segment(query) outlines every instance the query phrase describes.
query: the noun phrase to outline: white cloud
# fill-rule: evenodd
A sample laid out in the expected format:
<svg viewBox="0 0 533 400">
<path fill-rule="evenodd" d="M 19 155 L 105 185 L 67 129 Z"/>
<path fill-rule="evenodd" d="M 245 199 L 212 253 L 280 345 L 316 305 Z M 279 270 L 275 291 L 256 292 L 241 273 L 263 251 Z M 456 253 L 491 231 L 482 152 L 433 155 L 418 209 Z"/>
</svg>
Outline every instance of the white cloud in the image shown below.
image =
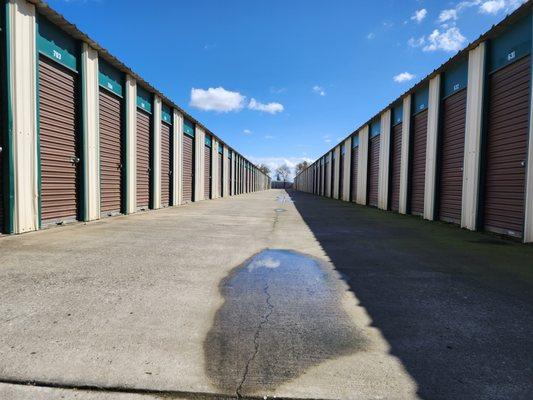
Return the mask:
<svg viewBox="0 0 533 400">
<path fill-rule="evenodd" d="M 375 38 L 375 34 L 372 32 L 371 32 L 367 34 L 366 38 L 370 40 L 371 40 Z"/>
<path fill-rule="evenodd" d="M 466 39 L 460 32 L 460 30 L 456 27 L 452 27 L 442 31 L 435 29 L 427 38 L 428 44 L 423 47 L 423 51 L 434 51 L 438 50 L 449 51 L 457 51 L 461 49 L 465 43 Z"/>
<path fill-rule="evenodd" d="M 248 129 L 244 129 L 243 132 L 243 134 L 247 135 L 251 135 L 252 133 L 252 131 Z"/>
<path fill-rule="evenodd" d="M 212 111 L 225 113 L 233 111 L 238 111 L 243 108 L 246 97 L 237 92 L 229 91 L 220 86 L 216 88 L 210 88 L 206 90 L 202 89 L 192 88 L 191 91 L 190 106 L 206 111 Z"/>
<path fill-rule="evenodd" d="M 416 10 L 412 17 L 411 15 L 411 20 L 413 20 L 417 22 L 417 23 L 421 23 L 425 18 L 427 15 L 427 10 L 425 9 L 419 9 L 421 10 Z"/>
<path fill-rule="evenodd" d="M 321 96 L 325 96 L 326 94 L 326 93 L 323 88 L 323 87 L 316 85 L 312 88 L 312 89 L 314 93 L 319 94 Z"/>
<path fill-rule="evenodd" d="M 423 36 L 419 38 L 410 38 L 408 41 L 408 45 L 411 47 L 420 47 L 424 45 L 425 43 L 425 37 Z"/>
<path fill-rule="evenodd" d="M 500 11 L 506 8 L 506 2 L 503 0 L 489 0 L 491 1 L 486 1 L 481 4 L 480 7 L 480 12 L 488 14 L 496 14 Z"/>
<path fill-rule="evenodd" d="M 415 78 L 415 75 L 408 72 L 403 72 L 399 74 L 394 76 L 393 79 L 394 81 L 398 83 L 402 83 L 408 81 L 410 81 Z"/>
<path fill-rule="evenodd" d="M 297 164 L 303 161 L 307 161 L 307 162 L 312 164 L 313 160 L 307 157 L 261 157 L 247 156 L 246 158 L 256 165 L 260 164 L 264 164 L 268 166 L 271 170 L 271 175 L 274 179 L 275 175 L 275 171 L 280 165 L 286 164 L 291 170 L 291 175 L 290 179 L 294 178 L 294 169 Z"/>
<path fill-rule="evenodd" d="M 267 104 L 259 102 L 256 99 L 252 98 L 249 103 L 248 106 L 249 109 L 268 113 L 273 114 L 275 114 L 284 110 L 284 106 L 282 104 L 275 102 L 267 103 Z"/>
<path fill-rule="evenodd" d="M 440 12 L 438 20 L 441 24 L 447 21 L 454 21 L 458 19 L 458 14 L 457 16 L 458 10 L 456 9 L 447 9 Z"/>
</svg>

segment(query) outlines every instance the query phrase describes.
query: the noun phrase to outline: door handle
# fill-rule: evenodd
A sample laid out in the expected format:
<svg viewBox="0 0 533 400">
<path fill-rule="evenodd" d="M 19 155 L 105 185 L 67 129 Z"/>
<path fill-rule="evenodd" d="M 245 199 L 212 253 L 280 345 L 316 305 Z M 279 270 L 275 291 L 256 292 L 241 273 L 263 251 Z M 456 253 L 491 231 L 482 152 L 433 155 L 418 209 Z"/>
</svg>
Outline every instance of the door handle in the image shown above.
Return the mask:
<svg viewBox="0 0 533 400">
<path fill-rule="evenodd" d="M 73 164 L 77 164 L 81 161 L 80 160 L 78 157 L 74 156 L 73 155 L 70 159 L 70 162 Z"/>
<path fill-rule="evenodd" d="M 123 166 L 123 164 L 119 163 L 121 164 L 117 164 L 117 169 L 122 170 Z"/>
<path fill-rule="evenodd" d="M 526 160 L 522 160 L 520 164 L 523 168 L 524 167 L 526 166 Z"/>
</svg>

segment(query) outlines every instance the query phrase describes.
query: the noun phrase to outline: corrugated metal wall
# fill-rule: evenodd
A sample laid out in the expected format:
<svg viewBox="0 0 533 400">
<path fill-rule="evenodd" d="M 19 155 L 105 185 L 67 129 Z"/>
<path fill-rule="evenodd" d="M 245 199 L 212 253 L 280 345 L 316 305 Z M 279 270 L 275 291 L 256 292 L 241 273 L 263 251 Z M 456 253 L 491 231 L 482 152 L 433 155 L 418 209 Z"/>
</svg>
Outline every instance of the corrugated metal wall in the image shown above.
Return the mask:
<svg viewBox="0 0 533 400">
<path fill-rule="evenodd" d="M 172 159 L 171 155 L 172 143 L 172 126 L 162 121 L 161 126 L 161 156 L 160 160 L 161 164 L 161 207 L 168 207 L 171 203 L 171 199 L 172 195 L 171 191 L 172 183 Z"/>
<path fill-rule="evenodd" d="M 358 165 L 358 155 L 359 151 L 358 146 L 352 148 L 352 152 L 351 159 L 352 162 L 351 167 L 351 190 L 350 188 L 351 194 L 351 200 L 354 201 L 357 197 L 357 187 Z"/>
<path fill-rule="evenodd" d="M 402 124 L 401 122 L 393 126 L 392 131 L 391 145 L 390 149 L 391 153 L 390 174 L 390 207 L 392 211 L 399 212 L 400 181 L 401 159 L 402 135 Z"/>
<path fill-rule="evenodd" d="M 486 170 L 484 205 L 484 225 L 487 230 L 519 237 L 523 235 L 525 178 L 525 162 L 527 154 L 527 147 L 529 127 L 530 63 L 529 55 L 514 63 L 491 74 L 489 80 L 488 126 L 486 141 Z"/>
<path fill-rule="evenodd" d="M 137 111 L 137 184 L 137 210 L 145 210 L 149 209 L 150 191 L 150 124 L 151 116 L 147 113 L 139 109 Z"/>
<path fill-rule="evenodd" d="M 219 190 L 218 192 L 220 197 L 223 197 L 223 185 L 225 174 L 224 167 L 223 169 L 224 165 L 223 153 L 218 152 L 218 179 L 218 186 Z"/>
<path fill-rule="evenodd" d="M 43 223 L 71 220 L 76 219 L 79 214 L 79 162 L 80 158 L 79 149 L 79 111 L 78 107 L 79 91 L 78 74 L 52 61 L 42 55 L 39 60 L 39 117 L 40 139 L 41 179 L 41 214 Z"/>
<path fill-rule="evenodd" d="M 204 199 L 210 199 L 212 196 L 212 184 L 211 186 L 212 176 L 211 172 L 212 170 L 212 156 L 211 147 L 207 146 L 203 146 L 205 147 L 204 152 L 204 158 L 205 162 L 204 167 Z"/>
<path fill-rule="evenodd" d="M 100 143 L 100 181 L 101 215 L 112 215 L 121 211 L 122 177 L 122 103 L 121 98 L 105 89 L 100 88 L 99 99 L 99 121 Z"/>
<path fill-rule="evenodd" d="M 345 150 L 341 150 L 339 162 L 339 184 L 338 199 L 342 199 L 343 190 L 344 182 L 344 158 L 345 156 L 343 152 Z"/>
<path fill-rule="evenodd" d="M 183 160 L 182 183 L 182 203 L 187 203 L 193 201 L 193 192 L 194 170 L 194 139 L 186 134 L 183 134 Z"/>
<path fill-rule="evenodd" d="M 439 219 L 449 222 L 460 223 L 461 215 L 464 150 L 466 115 L 466 88 L 446 98 L 442 103 L 440 159 L 439 198 Z"/>
<path fill-rule="evenodd" d="M 378 202 L 379 162 L 380 142 L 380 134 L 370 139 L 369 144 L 369 158 L 368 181 L 368 204 L 377 208 Z"/>
<path fill-rule="evenodd" d="M 412 143 L 412 153 L 410 173 L 410 212 L 415 215 L 423 215 L 424 207 L 425 173 L 426 152 L 427 132 L 427 120 L 428 112 L 427 109 L 413 116 L 411 141 Z"/>
</svg>

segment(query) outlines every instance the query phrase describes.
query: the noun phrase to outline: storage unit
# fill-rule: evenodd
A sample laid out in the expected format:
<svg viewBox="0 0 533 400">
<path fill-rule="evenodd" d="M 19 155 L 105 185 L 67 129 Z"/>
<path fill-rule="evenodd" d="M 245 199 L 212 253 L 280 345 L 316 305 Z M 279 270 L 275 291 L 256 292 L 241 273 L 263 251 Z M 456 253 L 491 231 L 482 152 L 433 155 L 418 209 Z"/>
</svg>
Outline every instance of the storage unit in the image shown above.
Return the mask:
<svg viewBox="0 0 533 400">
<path fill-rule="evenodd" d="M 334 196 L 335 171 L 336 165 L 335 152 L 331 150 L 331 154 L 330 173 L 330 186 L 329 197 L 333 198 Z"/>
<path fill-rule="evenodd" d="M 188 203 L 194 201 L 194 171 L 195 159 L 194 161 L 195 148 L 194 142 L 195 130 L 194 123 L 184 118 L 183 127 L 183 134 L 182 138 L 183 142 L 182 171 L 182 203 Z"/>
<path fill-rule="evenodd" d="M 4 136 L 4 132 L 0 129 L 0 235 L 5 231 L 5 223 L 4 225 L 6 207 L 4 206 L 5 200 L 4 196 L 7 191 L 5 188 L 7 181 L 8 180 L 4 178 L 4 174 L 6 174 L 7 170 L 4 165 L 5 161 L 5 156 L 4 156 L 7 152 Z M 0 126 L 4 126 L 3 123 L 3 113 L 0 112 Z M 4 99 L 0 99 L 0 106 L 2 106 Z"/>
<path fill-rule="evenodd" d="M 218 192 L 220 197 L 223 197 L 223 192 L 224 180 L 227 174 L 225 170 L 224 169 L 224 163 L 223 146 L 220 142 L 218 145 L 218 184 L 219 190 Z"/>
<path fill-rule="evenodd" d="M 173 130 L 172 123 L 172 112 L 171 108 L 162 103 L 161 114 L 161 152 L 160 159 L 161 167 L 160 165 L 161 175 L 161 207 L 167 207 L 172 205 L 172 192 L 173 188 L 172 185 L 173 179 L 172 172 L 173 168 L 172 161 L 173 136 L 172 134 Z"/>
<path fill-rule="evenodd" d="M 411 149 L 410 170 L 409 177 L 410 197 L 409 206 L 411 214 L 422 216 L 424 211 L 425 170 L 426 156 L 428 108 L 428 87 L 426 86 L 414 93 L 413 98 L 411 132 Z"/>
<path fill-rule="evenodd" d="M 137 117 L 136 158 L 137 166 L 136 170 L 137 210 L 148 210 L 150 203 L 151 167 L 151 154 L 152 102 L 152 95 L 141 87 L 137 87 Z"/>
<path fill-rule="evenodd" d="M 526 163 L 529 129 L 531 79 L 531 16 L 528 16 L 491 42 L 490 49 L 488 89 L 489 98 L 488 103 L 485 157 L 485 171 L 483 207 L 483 225 L 486 230 L 522 238 L 524 227 Z"/>
<path fill-rule="evenodd" d="M 350 197 L 350 201 L 355 201 L 357 197 L 358 177 L 358 166 L 359 144 L 359 136 L 357 135 L 352 136 L 351 172 L 351 180 Z"/>
<path fill-rule="evenodd" d="M 123 75 L 102 60 L 99 64 L 99 123 L 100 145 L 100 208 L 101 216 L 109 216 L 120 213 L 123 207 L 122 200 L 124 176 L 123 165 L 123 129 L 124 125 L 123 116 L 124 103 L 123 98 Z"/>
<path fill-rule="evenodd" d="M 342 143 L 340 148 L 339 169 L 339 183 L 338 188 L 339 186 L 338 198 L 342 200 L 342 196 L 344 184 L 344 167 L 345 151 L 345 147 L 344 143 Z"/>
<path fill-rule="evenodd" d="M 401 158 L 402 138 L 403 108 L 403 103 L 400 102 L 392 108 L 392 117 L 391 115 L 392 123 L 391 137 L 390 156 L 390 189 L 389 206 L 392 211 L 399 212 L 400 184 Z"/>
<path fill-rule="evenodd" d="M 229 170 L 226 178 L 228 182 L 229 187 L 228 185 L 229 190 L 228 191 L 230 196 L 232 196 L 235 194 L 234 191 L 234 185 L 233 187 L 234 179 L 234 169 L 233 156 L 233 152 L 232 150 L 228 150 L 228 160 Z"/>
<path fill-rule="evenodd" d="M 204 199 L 212 199 L 212 150 L 211 152 L 212 144 L 212 138 L 207 132 L 205 136 L 204 153 Z"/>
<path fill-rule="evenodd" d="M 77 219 L 80 213 L 80 135 L 80 120 L 79 47 L 77 43 L 43 17 L 38 17 L 37 46 L 39 52 L 38 67 L 38 117 L 40 144 L 39 152 L 41 181 L 40 194 L 40 202 L 41 220 L 43 224 L 56 223 Z"/>
<path fill-rule="evenodd" d="M 441 124 L 439 146 L 440 153 L 439 157 L 438 202 L 438 216 L 440 220 L 459 224 L 461 219 L 462 188 L 466 116 L 466 92 L 468 69 L 467 60 L 464 60 L 443 74 L 441 112 L 440 118 Z"/>
<path fill-rule="evenodd" d="M 378 203 L 379 168 L 380 139 L 381 123 L 379 118 L 371 122 L 369 129 L 369 141 L 368 174 L 368 188 L 367 195 L 368 197 L 367 202 L 370 206 L 377 207 Z"/>
</svg>

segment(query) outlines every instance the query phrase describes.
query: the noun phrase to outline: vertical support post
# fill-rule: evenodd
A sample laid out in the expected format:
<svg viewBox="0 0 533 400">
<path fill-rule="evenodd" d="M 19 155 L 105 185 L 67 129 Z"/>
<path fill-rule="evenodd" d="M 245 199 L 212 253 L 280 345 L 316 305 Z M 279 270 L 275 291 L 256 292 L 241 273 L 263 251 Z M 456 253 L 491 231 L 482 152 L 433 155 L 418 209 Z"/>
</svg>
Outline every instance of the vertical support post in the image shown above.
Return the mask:
<svg viewBox="0 0 533 400">
<path fill-rule="evenodd" d="M 182 176 L 183 170 L 182 166 L 183 160 L 183 117 L 175 108 L 173 111 L 173 159 L 172 163 L 173 167 L 172 175 L 173 179 L 173 183 L 172 204 L 173 206 L 181 204 L 182 194 Z"/>
<path fill-rule="evenodd" d="M 137 124 L 137 108 L 136 104 L 137 90 L 136 80 L 127 74 L 125 88 L 126 114 L 126 138 L 125 142 L 126 164 L 126 202 L 125 209 L 127 214 L 135 213 L 137 208 L 136 199 L 136 194 L 137 190 L 136 183 L 137 173 L 136 146 L 137 136 L 136 132 Z"/>
<path fill-rule="evenodd" d="M 463 175 L 462 198 L 461 227 L 473 230 L 477 230 L 478 208 L 478 197 L 480 182 L 481 170 L 481 151 L 483 120 L 483 99 L 485 80 L 485 69 L 486 43 L 482 42 L 475 49 L 469 50 L 468 69 L 468 79 L 466 107 L 465 142 Z"/>
<path fill-rule="evenodd" d="M 411 104 L 412 100 L 410 94 L 403 99 L 403 108 L 402 137 L 401 150 L 400 173 L 399 205 L 399 213 L 403 214 L 407 214 L 407 205 L 409 186 L 409 169 L 410 147 L 411 110 Z"/>
<path fill-rule="evenodd" d="M 205 131 L 201 128 L 195 124 L 195 195 L 194 197 L 195 201 L 200 201 L 204 199 L 204 187 L 205 149 Z"/>
<path fill-rule="evenodd" d="M 427 127 L 426 155 L 425 174 L 424 209 L 424 219 L 431 220 L 435 220 L 436 202 L 437 160 L 439 119 L 440 105 L 440 97 L 441 75 L 439 74 L 429 80 L 428 118 Z"/>
<path fill-rule="evenodd" d="M 390 152 L 391 122 L 391 109 L 388 109 L 382 113 L 380 123 L 381 123 L 380 146 L 379 164 L 378 183 L 378 208 L 386 211 L 388 207 L 389 187 Z"/>
<path fill-rule="evenodd" d="M 351 187 L 350 189 L 351 181 L 351 158 L 352 150 L 351 146 L 352 140 L 351 136 L 345 140 L 344 144 L 345 152 L 344 156 L 343 177 L 343 187 L 342 200 L 349 201 L 350 193 Z M 316 173 L 318 176 L 319 170 L 319 164 L 317 163 L 315 165 Z"/>
<path fill-rule="evenodd" d="M 365 125 L 359 132 L 359 136 L 358 171 L 357 200 L 357 204 L 366 205 L 367 201 L 367 188 L 368 166 L 369 133 L 369 126 Z"/>
<path fill-rule="evenodd" d="M 99 94 L 98 71 L 98 52 L 83 42 L 81 56 L 82 102 L 82 140 L 83 148 L 82 153 L 83 171 L 82 175 L 83 187 L 82 194 L 83 198 L 82 217 L 83 221 L 90 221 L 100 219 L 100 184 L 99 123 Z"/>
<path fill-rule="evenodd" d="M 40 177 L 38 128 L 37 115 L 37 87 L 36 12 L 34 5 L 24 0 L 10 0 L 7 4 L 6 16 L 7 22 L 6 30 L 7 42 L 7 114 L 7 152 L 4 156 L 8 158 L 8 192 L 7 201 L 5 205 L 9 211 L 6 223 L 6 232 L 21 233 L 36 230 L 40 227 L 39 194 Z"/>
<path fill-rule="evenodd" d="M 326 166 L 325 171 L 326 175 L 325 180 L 326 184 L 325 191 L 325 197 L 331 197 L 331 179 L 332 157 L 332 152 L 328 152 L 326 156 Z"/>
<path fill-rule="evenodd" d="M 212 160 L 211 177 L 211 188 L 212 198 L 215 199 L 220 197 L 219 190 L 219 175 L 218 152 L 218 143 L 219 143 L 217 138 L 213 136 L 212 139 L 211 154 Z"/>
<path fill-rule="evenodd" d="M 153 209 L 157 209 L 161 208 L 161 123 L 162 103 L 159 96 L 154 96 L 153 125 L 153 130 L 152 134 L 153 138 L 152 159 L 152 169 L 153 173 L 152 177 L 153 181 L 152 188 L 152 205 Z"/>
<path fill-rule="evenodd" d="M 332 197 L 336 199 L 340 198 L 339 188 L 340 190 L 340 180 L 339 182 L 340 176 L 340 146 L 339 144 L 336 148 L 335 146 L 334 152 L 335 164 L 332 166 L 336 169 L 334 169 L 334 192 Z M 308 181 L 309 183 L 308 192 L 311 192 L 310 178 L 311 178 L 308 170 L 306 170 L 308 175 Z"/>
</svg>

